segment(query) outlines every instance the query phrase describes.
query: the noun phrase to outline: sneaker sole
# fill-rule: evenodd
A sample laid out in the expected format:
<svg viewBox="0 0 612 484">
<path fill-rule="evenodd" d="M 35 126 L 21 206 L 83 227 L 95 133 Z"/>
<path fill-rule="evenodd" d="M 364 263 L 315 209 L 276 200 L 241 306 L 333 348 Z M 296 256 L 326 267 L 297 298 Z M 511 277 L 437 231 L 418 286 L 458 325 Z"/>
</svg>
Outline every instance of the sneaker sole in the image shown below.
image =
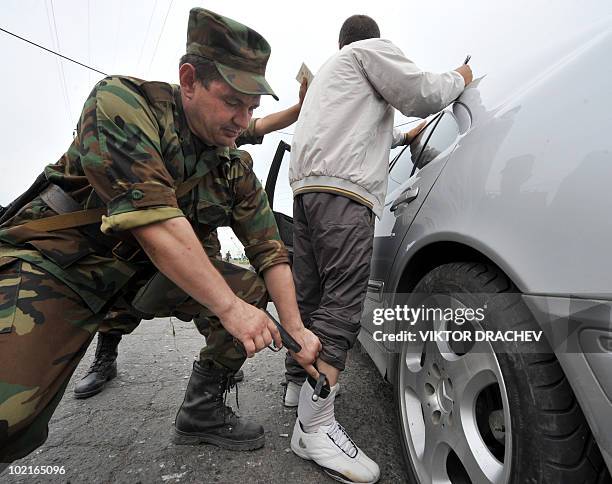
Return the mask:
<svg viewBox="0 0 612 484">
<path fill-rule="evenodd" d="M 292 443 L 290 447 L 291 447 L 292 452 L 302 459 L 314 462 L 318 466 L 328 475 L 333 479 L 339 482 L 346 484 L 375 484 L 379 479 L 373 481 L 365 482 L 358 482 L 349 480 L 344 476 L 336 471 L 333 470 L 320 465 L 310 457 L 304 454 L 298 446 L 297 450 Z"/>
<path fill-rule="evenodd" d="M 265 434 L 259 437 L 251 440 L 238 442 L 222 438 L 218 436 L 207 434 L 193 434 L 185 433 L 175 429 L 173 439 L 173 443 L 177 445 L 191 445 L 210 444 L 228 450 L 243 451 L 259 449 L 265 445 Z"/>
<path fill-rule="evenodd" d="M 330 469 L 320 466 L 323 471 L 333 479 L 337 481 L 341 482 L 345 484 L 374 484 L 379 481 L 377 480 L 366 482 L 359 482 L 348 480 L 342 475 Z"/>
</svg>

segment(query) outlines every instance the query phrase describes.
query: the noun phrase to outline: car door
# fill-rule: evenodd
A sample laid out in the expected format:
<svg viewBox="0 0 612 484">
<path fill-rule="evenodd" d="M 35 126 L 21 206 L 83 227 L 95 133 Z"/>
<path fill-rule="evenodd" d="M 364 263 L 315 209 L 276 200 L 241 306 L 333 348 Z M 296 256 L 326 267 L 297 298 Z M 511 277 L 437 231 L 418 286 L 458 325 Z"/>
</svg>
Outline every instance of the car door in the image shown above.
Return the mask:
<svg viewBox="0 0 612 484">
<path fill-rule="evenodd" d="M 290 261 L 292 264 L 293 258 L 293 229 L 292 206 L 292 193 L 288 181 L 288 175 L 287 173 L 289 162 L 290 145 L 283 141 L 280 141 L 271 164 L 266 181 L 265 188 L 269 203 L 275 217 L 281 239 L 286 246 L 289 252 Z M 285 181 L 279 183 L 279 174 L 281 180 Z"/>
<path fill-rule="evenodd" d="M 377 327 L 373 321 L 373 311 L 378 308 L 388 307 L 392 299 L 386 296 L 390 289 L 386 286 L 393 269 L 393 264 L 402 241 L 417 213 L 456 146 L 460 134 L 466 131 L 469 124 L 469 113 L 465 107 L 457 102 L 451 107 L 441 112 L 432 119 L 410 146 L 406 146 L 395 158 L 390 165 L 387 194 L 382 217 L 376 223 L 371 271 L 362 320 L 362 326 L 370 335 Z"/>
</svg>

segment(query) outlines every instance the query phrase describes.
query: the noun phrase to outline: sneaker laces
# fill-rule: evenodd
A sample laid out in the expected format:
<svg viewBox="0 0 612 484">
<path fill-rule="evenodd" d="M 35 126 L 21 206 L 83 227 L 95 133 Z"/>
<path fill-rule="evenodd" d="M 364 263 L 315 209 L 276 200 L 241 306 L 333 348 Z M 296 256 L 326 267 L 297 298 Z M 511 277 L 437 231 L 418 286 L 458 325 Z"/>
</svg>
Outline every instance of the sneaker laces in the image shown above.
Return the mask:
<svg viewBox="0 0 612 484">
<path fill-rule="evenodd" d="M 358 450 L 356 445 L 349 436 L 345 429 L 335 420 L 330 426 L 326 433 L 331 440 L 349 457 L 354 458 L 357 456 Z"/>
</svg>

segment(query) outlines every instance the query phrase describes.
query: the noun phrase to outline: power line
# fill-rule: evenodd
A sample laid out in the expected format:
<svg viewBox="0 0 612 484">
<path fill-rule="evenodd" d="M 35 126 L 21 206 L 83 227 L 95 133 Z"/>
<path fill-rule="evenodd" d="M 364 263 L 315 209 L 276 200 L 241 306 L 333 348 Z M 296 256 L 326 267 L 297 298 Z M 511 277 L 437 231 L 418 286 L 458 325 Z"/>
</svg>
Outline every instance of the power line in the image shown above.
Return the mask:
<svg viewBox="0 0 612 484">
<path fill-rule="evenodd" d="M 156 9 L 157 4 L 157 0 L 155 0 L 155 2 L 152 10 L 149 19 L 145 35 L 144 34 L 143 42 L 141 48 L 138 62 L 137 66 L 140 67 L 147 39 L 149 35 L 151 25 L 153 16 Z"/>
<path fill-rule="evenodd" d="M 62 97 L 64 103 L 65 111 L 66 115 L 68 119 L 68 123 L 71 124 L 71 116 L 69 107 L 62 75 L 61 74 L 60 59 L 56 58 L 55 59 Z M 53 24 L 50 16 L 48 4 L 47 0 L 44 1 L 45 9 L 48 22 L 49 33 L 51 40 L 52 45 L 57 49 L 57 44 L 53 29 Z"/>
<path fill-rule="evenodd" d="M 87 24 L 88 46 L 88 56 L 87 60 L 88 64 L 91 63 L 91 0 L 88 0 L 87 7 Z M 88 72 L 88 84 L 91 85 L 91 74 L 92 73 Z"/>
<path fill-rule="evenodd" d="M 86 68 L 96 72 L 105 76 L 109 76 L 106 73 L 94 68 L 54 51 L 27 39 L 5 29 L 0 26 L 0 31 L 17 38 L 43 50 Z"/>
<path fill-rule="evenodd" d="M 65 73 L 62 61 L 58 60 L 59 67 L 66 106 L 68 111 L 69 123 L 72 114 L 70 102 L 67 85 Z M 53 0 L 50 0 L 51 9 L 53 21 L 53 30 L 55 35 L 57 50 L 61 51 L 55 15 L 54 10 Z M 48 9 L 47 14 L 48 16 Z"/>
<path fill-rule="evenodd" d="M 124 2 L 120 2 L 117 25 L 116 26 L 114 46 L 114 51 L 113 60 L 111 64 L 113 70 L 117 72 L 116 65 L 117 58 L 119 47 L 118 49 L 119 40 L 119 36 L 123 15 L 122 16 L 124 6 Z"/>
<path fill-rule="evenodd" d="M 104 72 L 66 56 L 45 47 L 25 38 L 7 30 L 1 27 L 0 26 L 0 31 L 17 38 L 34 46 L 55 55 L 81 66 L 108 77 L 108 74 Z M 422 121 L 421 119 L 417 119 L 396 125 L 393 127 L 398 127 Z M 159 36 L 157 44 L 159 43 L 168 14 L 173 1 L 171 0 L 164 22 L 164 26 L 162 26 L 162 31 Z M 276 132 L 286 135 L 292 136 L 295 134 L 277 130 Z M 158 48 L 156 44 L 155 50 Z M 153 58 L 152 57 L 151 63 L 152 65 Z M 155 55 L 154 51 L 153 57 Z"/>
<path fill-rule="evenodd" d="M 170 0 L 166 14 L 164 18 L 162 26 L 157 40 L 149 66 L 147 70 L 147 77 L 153 63 L 157 50 L 158 46 L 164 30 L 165 26 L 170 10 L 172 6 L 173 0 Z"/>
</svg>

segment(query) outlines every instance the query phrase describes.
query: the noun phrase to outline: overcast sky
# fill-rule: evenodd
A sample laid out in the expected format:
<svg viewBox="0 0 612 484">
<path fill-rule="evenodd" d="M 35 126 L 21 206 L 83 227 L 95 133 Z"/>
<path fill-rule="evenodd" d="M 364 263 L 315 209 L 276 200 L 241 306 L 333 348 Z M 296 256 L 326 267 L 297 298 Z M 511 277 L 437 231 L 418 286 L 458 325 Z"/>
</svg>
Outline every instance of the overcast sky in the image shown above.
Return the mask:
<svg viewBox="0 0 612 484">
<path fill-rule="evenodd" d="M 0 27 L 13 32 L 109 74 L 122 74 L 153 80 L 178 82 L 178 60 L 185 50 L 186 26 L 190 7 L 201 6 L 243 22 L 261 33 L 271 43 L 272 51 L 266 77 L 280 98 L 279 103 L 265 95 L 255 116 L 263 116 L 296 103 L 299 85 L 294 78 L 303 60 L 315 74 L 324 61 L 337 50 L 338 31 L 345 18 L 358 12 L 370 15 L 379 23 L 382 37 L 390 39 L 423 69 L 441 72 L 459 66 L 468 53 L 472 55 L 471 66 L 476 76 L 502 69 L 511 71 L 511 66 L 538 49 L 554 43 L 612 14 L 612 2 L 608 0 L 581 1 L 577 0 L 545 1 L 504 0 L 392 1 L 332 1 L 286 2 L 152 0 L 1 0 L 0 5 Z M 0 32 L 1 77 L 0 143 L 1 149 L 0 204 L 5 205 L 25 189 L 46 164 L 55 162 L 68 147 L 85 98 L 101 75 L 75 65 Z M 258 176 L 264 180 L 278 140 L 292 141 L 290 135 L 274 134 L 267 136 L 262 147 L 246 147 L 253 156 Z M 239 249 L 227 231 L 222 237 L 223 247 L 237 253 Z M 280 190 L 279 203 L 287 204 L 291 198 L 288 191 Z M 292 134 L 293 126 L 283 130 Z"/>
</svg>

